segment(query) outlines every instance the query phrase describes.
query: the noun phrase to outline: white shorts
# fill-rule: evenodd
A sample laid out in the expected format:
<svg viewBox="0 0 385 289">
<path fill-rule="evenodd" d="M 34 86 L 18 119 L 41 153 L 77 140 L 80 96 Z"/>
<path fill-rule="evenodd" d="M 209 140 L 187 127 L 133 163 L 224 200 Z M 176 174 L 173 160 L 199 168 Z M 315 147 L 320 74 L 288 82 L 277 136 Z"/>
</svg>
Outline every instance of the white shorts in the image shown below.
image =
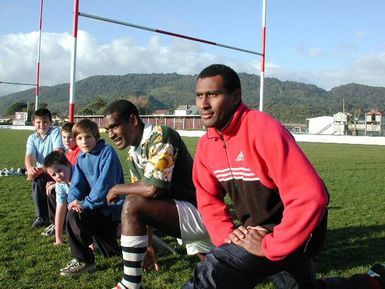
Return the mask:
<svg viewBox="0 0 385 289">
<path fill-rule="evenodd" d="M 181 239 L 177 239 L 180 245 L 185 244 L 188 255 L 194 255 L 198 253 L 208 253 L 215 247 L 212 243 L 209 236 L 207 231 L 204 225 L 200 214 L 195 206 L 190 203 L 186 201 L 174 200 L 178 211 L 181 235 Z"/>
</svg>

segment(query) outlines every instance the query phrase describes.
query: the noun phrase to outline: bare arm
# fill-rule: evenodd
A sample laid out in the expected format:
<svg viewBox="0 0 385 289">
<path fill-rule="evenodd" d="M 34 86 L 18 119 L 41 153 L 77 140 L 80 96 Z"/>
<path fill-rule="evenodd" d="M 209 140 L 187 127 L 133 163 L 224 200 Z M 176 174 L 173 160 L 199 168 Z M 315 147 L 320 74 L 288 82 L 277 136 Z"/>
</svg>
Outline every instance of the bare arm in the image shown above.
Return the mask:
<svg viewBox="0 0 385 289">
<path fill-rule="evenodd" d="M 28 172 L 34 169 L 34 166 L 36 162 L 36 160 L 34 156 L 29 154 L 26 154 L 25 157 L 25 166 Z"/>
<path fill-rule="evenodd" d="M 140 181 L 130 184 L 118 184 L 112 187 L 109 192 L 107 196 L 107 200 L 109 203 L 113 202 L 117 199 L 119 195 L 125 195 L 134 194 L 148 198 L 153 198 L 158 197 L 165 194 L 166 190 L 157 187 L 153 185 L 149 185 L 144 182 L 145 181 L 140 180 Z"/>
<path fill-rule="evenodd" d="M 36 161 L 35 157 L 33 155 L 27 154 L 25 156 L 25 165 L 27 172 L 27 178 L 30 180 L 34 179 L 35 177 L 39 175 L 40 171 L 36 166 L 35 168 Z"/>
<path fill-rule="evenodd" d="M 56 207 L 55 220 L 55 237 L 56 239 L 54 243 L 56 245 L 63 244 L 63 230 L 65 219 L 67 208 L 67 204 L 65 203 L 58 203 Z"/>
</svg>

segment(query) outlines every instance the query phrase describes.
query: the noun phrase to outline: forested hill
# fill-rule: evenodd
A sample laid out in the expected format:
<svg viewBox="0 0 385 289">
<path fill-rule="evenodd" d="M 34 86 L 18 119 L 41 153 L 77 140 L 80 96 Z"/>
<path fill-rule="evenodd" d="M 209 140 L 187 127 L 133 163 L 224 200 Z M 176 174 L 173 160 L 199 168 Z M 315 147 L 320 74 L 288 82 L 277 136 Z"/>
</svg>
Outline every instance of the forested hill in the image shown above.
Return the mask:
<svg viewBox="0 0 385 289">
<path fill-rule="evenodd" d="M 126 98 L 134 100 L 142 106 L 142 111 L 147 113 L 157 109 L 165 108 L 174 109 L 181 104 L 194 104 L 195 100 L 194 96 L 196 75 L 181 75 L 174 73 L 168 74 L 129 74 L 120 76 L 110 75 L 93 76 L 77 82 L 76 87 L 76 113 L 100 113 L 104 104 L 120 98 Z M 313 85 L 290 81 L 283 81 L 273 78 L 265 79 L 264 111 L 270 113 L 285 123 L 306 123 L 306 118 L 324 115 L 331 115 L 342 110 L 343 98 L 345 103 L 345 110 L 357 116 L 373 108 L 385 110 L 385 87 L 374 87 L 356 84 L 349 84 L 336 87 L 328 91 Z M 51 111 L 63 115 L 67 114 L 68 108 L 69 83 L 48 87 L 40 87 L 40 103 L 46 103 Z M 245 103 L 254 108 L 258 108 L 259 102 L 259 76 L 242 73 L 240 74 L 243 90 L 243 98 Z M 7 95 L 0 98 L 0 114 L 4 114 L 11 105 L 17 102 L 25 103 L 35 101 L 35 89 L 30 89 L 24 91 Z"/>
</svg>

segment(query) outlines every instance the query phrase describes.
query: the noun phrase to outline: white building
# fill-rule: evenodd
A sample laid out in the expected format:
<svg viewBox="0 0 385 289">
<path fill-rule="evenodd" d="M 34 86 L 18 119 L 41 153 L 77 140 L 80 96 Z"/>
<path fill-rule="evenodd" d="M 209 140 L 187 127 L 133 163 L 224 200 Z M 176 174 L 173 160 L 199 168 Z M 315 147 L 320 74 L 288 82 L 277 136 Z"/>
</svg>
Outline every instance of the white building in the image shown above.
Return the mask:
<svg viewBox="0 0 385 289">
<path fill-rule="evenodd" d="M 199 114 L 198 111 L 198 109 L 196 105 L 179 105 L 174 111 L 174 115 L 177 116 L 198 115 Z"/>
<path fill-rule="evenodd" d="M 27 122 L 28 114 L 27 112 L 26 112 L 15 112 L 15 119 L 12 121 L 13 125 L 23 125 L 24 127 L 26 120 Z"/>
<path fill-rule="evenodd" d="M 311 118 L 307 119 L 308 125 L 308 133 L 311 134 L 333 134 L 333 117 L 329 116 L 323 116 L 319 117 Z"/>
<path fill-rule="evenodd" d="M 385 116 L 384 112 L 377 110 L 374 110 L 367 112 L 365 116 L 365 125 L 366 123 L 365 130 L 365 135 L 372 136 L 379 136 L 384 135 L 385 129 Z"/>
<path fill-rule="evenodd" d="M 349 123 L 351 123 L 351 115 L 348 113 L 343 112 L 339 112 L 333 115 L 333 134 L 338 135 L 346 135 L 351 134 L 348 128 Z"/>
</svg>

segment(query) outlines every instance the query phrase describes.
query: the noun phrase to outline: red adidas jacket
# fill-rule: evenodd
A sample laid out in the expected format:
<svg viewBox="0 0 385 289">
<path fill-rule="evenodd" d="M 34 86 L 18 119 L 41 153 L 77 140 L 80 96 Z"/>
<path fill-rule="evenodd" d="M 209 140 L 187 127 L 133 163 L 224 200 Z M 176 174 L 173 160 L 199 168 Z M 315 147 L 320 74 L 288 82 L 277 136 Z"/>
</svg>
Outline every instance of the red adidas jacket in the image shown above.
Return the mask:
<svg viewBox="0 0 385 289">
<path fill-rule="evenodd" d="M 224 197 L 228 193 L 233 203 L 238 219 L 246 226 L 254 226 L 259 225 L 269 229 L 273 232 L 264 237 L 262 244 L 262 249 L 266 257 L 271 260 L 280 260 L 291 253 L 305 243 L 322 220 L 326 210 L 329 198 L 324 184 L 307 158 L 290 133 L 276 120 L 267 114 L 262 112 L 251 110 L 245 105 L 241 104 L 236 111 L 230 124 L 224 131 L 220 132 L 213 128 L 209 128 L 207 132 L 199 141 L 194 161 L 193 174 L 193 180 L 197 190 L 197 196 L 198 208 L 211 238 L 215 245 L 220 246 L 235 227 L 227 206 L 224 201 Z"/>
</svg>

